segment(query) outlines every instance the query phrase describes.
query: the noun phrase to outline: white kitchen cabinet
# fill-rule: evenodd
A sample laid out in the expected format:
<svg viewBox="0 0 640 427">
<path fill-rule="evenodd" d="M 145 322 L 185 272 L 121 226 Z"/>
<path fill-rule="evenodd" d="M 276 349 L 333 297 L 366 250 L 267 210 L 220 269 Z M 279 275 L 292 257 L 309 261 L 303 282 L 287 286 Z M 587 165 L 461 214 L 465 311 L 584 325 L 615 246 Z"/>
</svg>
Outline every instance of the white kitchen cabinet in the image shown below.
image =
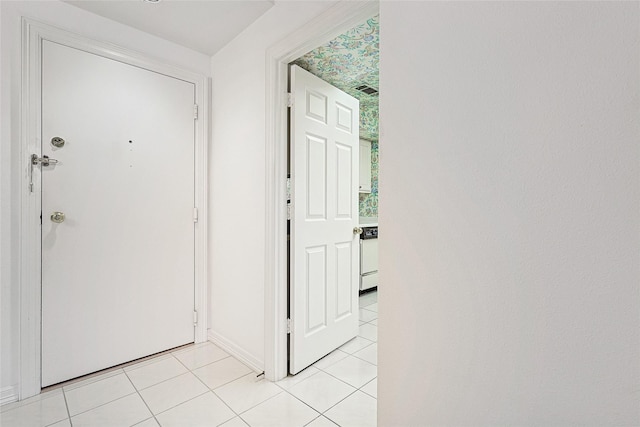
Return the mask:
<svg viewBox="0 0 640 427">
<path fill-rule="evenodd" d="M 360 139 L 360 145 L 359 180 L 359 193 L 371 193 L 371 142 L 366 140 Z"/>
</svg>

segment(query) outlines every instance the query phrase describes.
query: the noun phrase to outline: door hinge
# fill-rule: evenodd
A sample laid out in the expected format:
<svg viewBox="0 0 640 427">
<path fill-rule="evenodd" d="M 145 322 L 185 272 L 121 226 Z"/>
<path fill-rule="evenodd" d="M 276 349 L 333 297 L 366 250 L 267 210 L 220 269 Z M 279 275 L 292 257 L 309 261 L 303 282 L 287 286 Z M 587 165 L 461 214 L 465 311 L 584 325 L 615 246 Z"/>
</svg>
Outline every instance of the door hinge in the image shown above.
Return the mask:
<svg viewBox="0 0 640 427">
<path fill-rule="evenodd" d="M 287 220 L 291 220 L 291 204 L 287 204 Z"/>
<path fill-rule="evenodd" d="M 194 104 L 194 109 L 193 107 L 194 113 L 194 119 L 198 119 L 198 105 L 196 104 Z"/>
<path fill-rule="evenodd" d="M 195 207 L 193 209 L 193 222 L 196 223 L 197 223 L 199 218 L 198 217 L 198 209 L 199 208 Z"/>
<path fill-rule="evenodd" d="M 292 93 L 287 93 L 287 107 L 293 107 L 294 103 L 294 97 Z"/>
<path fill-rule="evenodd" d="M 286 184 L 286 197 L 288 203 L 291 199 L 291 178 L 289 177 L 287 177 Z"/>
<path fill-rule="evenodd" d="M 198 312 L 194 310 L 193 313 L 193 321 L 195 327 L 198 323 Z"/>
<path fill-rule="evenodd" d="M 291 332 L 291 319 L 289 318 L 287 318 L 287 334 L 290 334 Z"/>
</svg>

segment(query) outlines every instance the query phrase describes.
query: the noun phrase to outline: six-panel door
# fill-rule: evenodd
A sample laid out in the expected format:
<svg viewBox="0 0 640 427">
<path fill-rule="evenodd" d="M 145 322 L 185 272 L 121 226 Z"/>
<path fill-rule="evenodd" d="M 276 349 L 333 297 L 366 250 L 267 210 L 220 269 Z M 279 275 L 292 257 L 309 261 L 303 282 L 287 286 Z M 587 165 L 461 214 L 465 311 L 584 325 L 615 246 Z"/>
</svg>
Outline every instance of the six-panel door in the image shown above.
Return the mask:
<svg viewBox="0 0 640 427">
<path fill-rule="evenodd" d="M 359 240 L 353 229 L 358 226 L 359 135 L 359 104 L 358 100 L 294 65 L 291 70 L 291 84 L 294 100 L 291 115 L 291 140 L 290 144 L 292 165 L 293 213 L 291 228 L 291 257 L 290 312 L 292 323 L 289 364 L 291 373 L 295 374 L 356 336 L 358 332 Z"/>
</svg>

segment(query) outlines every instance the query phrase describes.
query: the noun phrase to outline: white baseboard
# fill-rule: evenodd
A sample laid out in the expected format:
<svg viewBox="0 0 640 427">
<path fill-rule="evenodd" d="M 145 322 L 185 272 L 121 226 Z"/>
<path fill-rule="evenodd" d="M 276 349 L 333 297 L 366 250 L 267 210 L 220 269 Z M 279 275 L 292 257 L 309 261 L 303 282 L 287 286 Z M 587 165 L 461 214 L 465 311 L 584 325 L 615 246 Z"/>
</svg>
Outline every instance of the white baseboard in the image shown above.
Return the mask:
<svg viewBox="0 0 640 427">
<path fill-rule="evenodd" d="M 10 403 L 15 402 L 19 400 L 18 388 L 14 385 L 15 386 L 8 386 L 0 389 L 0 406 Z"/>
<path fill-rule="evenodd" d="M 258 373 L 262 373 L 264 370 L 264 362 L 260 360 L 224 337 L 209 329 L 208 332 L 208 340 L 215 344 L 239 360 Z"/>
</svg>

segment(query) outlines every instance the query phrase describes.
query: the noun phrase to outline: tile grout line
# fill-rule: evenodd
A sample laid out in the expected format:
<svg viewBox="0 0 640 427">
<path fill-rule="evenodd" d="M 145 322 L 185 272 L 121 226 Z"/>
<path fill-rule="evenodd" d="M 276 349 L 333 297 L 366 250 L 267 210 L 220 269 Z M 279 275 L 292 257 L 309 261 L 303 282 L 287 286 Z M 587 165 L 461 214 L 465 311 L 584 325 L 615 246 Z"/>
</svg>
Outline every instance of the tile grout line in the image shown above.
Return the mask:
<svg viewBox="0 0 640 427">
<path fill-rule="evenodd" d="M 367 360 L 355 355 L 351 355 L 354 357 L 362 361 L 366 362 L 370 364 L 372 364 L 372 365 L 377 367 L 377 364 L 375 364 Z M 332 364 L 331 366 L 333 366 Z"/>
<path fill-rule="evenodd" d="M 213 392 L 218 389 L 232 383 L 232 382 L 237 381 L 241 378 L 256 372 L 252 369 L 234 357 L 233 359 L 251 371 L 247 374 L 241 375 L 237 378 L 230 380 L 225 383 L 221 384 L 215 388 L 210 387 L 194 372 L 190 370 L 191 373 L 206 387 Z M 229 355 L 229 356 L 224 358 L 200 367 L 195 369 L 205 368 L 203 366 L 208 366 L 225 359 L 233 356 Z M 221 400 L 223 399 L 216 393 L 216 396 Z M 271 382 L 273 381 L 268 381 Z"/>
<path fill-rule="evenodd" d="M 227 356 L 224 357 L 220 359 L 218 359 L 212 362 L 210 362 L 204 365 L 196 367 L 193 370 L 188 367 L 182 363 L 176 356 L 176 358 L 179 362 L 183 364 L 183 366 L 192 372 L 195 370 L 200 369 L 205 367 L 223 360 L 227 359 L 232 356 L 227 353 Z"/>
<path fill-rule="evenodd" d="M 278 387 L 281 391 L 274 395 L 250 407 L 239 413 L 237 413 L 232 409 L 233 412 L 237 414 L 237 416 L 241 418 L 247 425 L 248 423 L 240 416 L 243 414 L 258 406 L 267 401 L 272 399 L 279 395 L 283 392 L 287 392 L 280 387 Z M 226 404 L 224 405 L 230 406 L 224 400 L 221 396 L 220 396 L 213 390 L 211 390 L 218 398 Z M 245 375 L 233 381 L 236 381 L 251 374 L 252 373 Z M 275 385 L 276 384 L 270 381 L 268 382 L 271 383 Z M 260 381 L 268 381 L 264 379 Z M 223 386 L 218 387 L 219 388 Z"/>
<path fill-rule="evenodd" d="M 74 415 L 72 416 L 75 417 L 84 414 L 93 410 L 104 406 L 119 400 L 137 393 L 136 389 L 134 391 L 123 396 L 121 396 L 110 401 L 101 404 L 92 408 L 85 410 Z"/>
<path fill-rule="evenodd" d="M 160 415 L 183 404 L 184 404 L 204 395 L 211 391 L 207 385 L 203 383 L 201 379 L 179 359 L 172 353 L 168 354 L 171 356 L 187 370 L 186 372 L 153 385 L 145 388 L 144 390 L 148 389 L 154 386 L 176 378 L 180 376 L 184 375 L 188 373 L 192 374 L 198 381 L 204 385 L 207 390 L 203 393 L 197 395 L 185 401 L 168 408 L 157 414 Z M 158 424 L 160 425 L 159 421 L 157 420 L 156 415 L 151 409 L 140 393 L 134 385 L 134 387 L 147 407 Z M 227 359 L 225 358 L 219 360 Z"/>
<path fill-rule="evenodd" d="M 134 424 L 131 426 L 129 427 L 134 427 L 138 426 L 143 423 L 149 420 L 153 419 L 157 422 L 153 416 L 152 414 L 152 416 Z"/>
<path fill-rule="evenodd" d="M 178 358 L 176 354 L 172 353 L 169 354 L 172 356 L 188 370 L 192 372 L 197 369 L 199 369 L 210 365 L 226 359 L 233 356 L 228 353 L 222 349 L 220 347 L 216 346 L 217 347 L 227 355 L 223 357 L 214 361 L 207 363 L 201 366 L 194 367 L 194 369 L 192 369 L 187 366 Z M 178 354 L 187 352 L 187 350 L 195 351 L 196 349 L 204 347 L 206 343 L 204 343 L 198 346 L 191 349 L 183 350 L 182 350 L 176 353 Z M 215 344 L 211 343 L 211 344 L 215 346 Z"/>
<path fill-rule="evenodd" d="M 348 383 L 345 381 L 330 373 L 323 370 L 323 372 L 332 377 L 351 387 L 356 389 L 357 390 L 361 389 L 360 388 Z M 376 366 L 376 376 L 367 382 L 367 383 L 371 381 L 376 378 L 377 378 L 377 366 L 375 365 L 372 366 Z M 370 363 L 368 362 L 364 361 L 367 363 Z M 363 386 L 367 384 L 365 382 L 365 384 Z"/>
<path fill-rule="evenodd" d="M 303 379 L 302 379 L 289 387 L 290 388 L 292 388 L 296 386 L 302 382 L 316 375 L 320 372 L 324 372 L 319 368 L 312 365 L 310 367 L 313 367 L 318 371 L 311 374 L 307 377 Z M 282 386 L 277 383 L 279 382 L 272 382 L 279 387 L 284 391 L 289 391 L 286 389 Z M 308 367 L 304 369 L 308 369 L 309 367 Z M 300 372 L 300 373 L 304 371 L 304 370 Z M 295 378 L 295 376 L 292 377 Z"/>
<path fill-rule="evenodd" d="M 288 390 L 282 389 L 287 393 L 303 403 L 308 406 L 315 411 L 320 413 L 321 416 L 325 416 L 326 412 L 330 410 L 339 404 L 358 391 L 360 391 L 366 395 L 376 400 L 377 402 L 377 398 L 372 396 L 365 392 L 360 389 L 365 386 L 369 383 L 377 378 L 377 372 L 375 377 L 368 381 L 360 387 L 356 387 L 344 381 L 328 372 L 323 369 L 315 367 L 320 371 L 355 389 L 342 399 L 337 402 L 325 410 L 321 412 L 311 406 L 296 396 L 291 393 Z M 316 375 L 318 373 L 314 373 L 314 374 L 307 378 L 294 385 L 295 386 L 303 382 Z M 330 421 L 335 423 L 331 418 L 327 417 Z M 372 366 L 376 366 L 376 371 L 377 369 L 377 364 Z M 334 363 L 327 368 L 334 365 Z M 370 362 L 364 361 L 370 364 Z M 339 361 L 335 363 L 338 363 L 341 361 Z"/>
<path fill-rule="evenodd" d="M 238 413 L 232 408 L 229 405 L 226 401 L 213 390 L 209 389 L 210 392 L 214 394 L 214 396 L 218 398 L 227 408 L 229 408 L 235 416 L 230 419 L 225 421 L 219 425 L 223 424 L 227 422 L 236 417 L 240 418 L 244 423 L 244 419 L 242 419 Z"/>
<path fill-rule="evenodd" d="M 325 370 L 331 367 L 345 359 L 347 358 L 345 358 L 328 366 L 326 369 L 316 368 L 323 372 L 332 377 L 354 388 L 356 388 L 356 391 L 361 391 L 371 397 L 377 400 L 377 397 L 374 397 L 367 393 L 361 390 L 364 387 L 368 384 L 378 378 L 377 369 L 377 365 L 373 364 L 370 362 L 360 358 L 352 354 L 350 355 L 359 359 L 376 367 L 376 376 L 361 386 L 360 387 L 356 387 L 351 384 L 348 383 L 329 372 Z"/>
<path fill-rule="evenodd" d="M 178 362 L 182 364 L 187 370 L 187 372 L 183 372 L 174 376 L 165 379 L 157 383 L 152 384 L 143 388 L 138 389 L 129 377 L 127 374 L 127 377 L 134 387 L 134 389 L 138 392 L 146 390 L 150 388 L 166 382 L 174 379 L 186 374 L 187 373 L 192 372 L 178 360 Z M 149 366 L 151 365 L 147 365 L 145 366 Z M 176 359 L 177 361 L 177 358 L 173 358 Z M 162 359 L 165 360 L 167 359 Z"/>
<path fill-rule="evenodd" d="M 155 415 L 148 405 L 147 403 L 142 396 L 139 391 L 133 383 L 126 372 L 124 372 L 124 374 L 134 389 L 136 394 L 137 394 L 147 408 L 153 419 L 155 420 L 156 424 L 160 425 Z M 145 418 L 147 419 L 140 421 L 142 422 L 149 418 Z"/>
<path fill-rule="evenodd" d="M 65 403 L 65 404 L 67 411 L 68 419 L 71 427 L 72 425 L 73 427 L 73 422 L 71 418 L 69 407 L 64 388 L 62 388 L 62 392 Z"/>
<path fill-rule="evenodd" d="M 247 420 L 246 420 L 240 415 L 238 415 L 238 419 L 239 418 L 247 425 L 252 427 Z M 250 410 L 249 408 L 248 410 L 243 412 L 244 413 L 245 413 L 249 410 Z"/>
<path fill-rule="evenodd" d="M 71 419 L 67 402 L 64 392 L 62 393 L 65 404 L 66 409 L 68 417 L 67 418 L 68 421 L 71 426 L 73 425 Z M 47 424 L 47 426 L 51 426 L 60 422 L 64 421 L 64 419 L 61 419 L 49 424 Z"/>
<path fill-rule="evenodd" d="M 321 416 L 322 416 L 322 413 L 315 408 L 314 408 L 306 402 L 286 390 L 283 390 L 283 391 L 302 403 L 307 406 L 311 409 L 317 413 L 318 413 L 318 417 L 316 417 L 309 422 L 309 423 L 305 424 L 306 425 L 314 421 L 316 419 Z"/>
<path fill-rule="evenodd" d="M 360 391 L 373 398 L 377 401 L 377 397 L 375 397 L 363 390 L 361 389 L 363 388 L 372 382 L 376 380 L 377 380 L 377 374 L 376 377 L 371 380 L 363 385 L 363 386 L 358 389 Z"/>
<path fill-rule="evenodd" d="M 325 415 L 326 413 L 344 401 L 348 398 L 353 395 L 359 391 L 372 398 L 376 400 L 377 403 L 377 398 L 375 398 L 367 393 L 361 390 L 361 388 L 365 386 L 372 381 L 376 379 L 377 379 L 377 374 L 373 379 L 363 385 L 362 387 L 358 388 L 354 391 L 338 402 L 323 412 L 322 411 L 322 415 L 339 426 L 333 419 Z"/>
<path fill-rule="evenodd" d="M 337 402 L 333 405 L 328 408 L 324 411 L 321 414 L 336 424 L 339 425 L 339 424 L 325 414 L 333 408 L 345 401 L 345 400 L 359 391 L 359 389 L 355 389 L 354 391 L 350 393 L 342 399 Z"/>
<path fill-rule="evenodd" d="M 360 389 L 365 386 L 377 378 L 377 372 L 375 377 L 361 386 L 362 387 L 354 387 L 353 385 L 349 384 L 334 376 L 330 373 L 323 370 L 322 371 L 335 378 L 352 387 L 357 388 L 353 392 L 346 396 L 342 399 L 321 413 L 326 418 L 338 425 L 333 419 L 325 415 L 328 411 L 335 407 L 342 402 L 359 391 L 372 398 L 377 401 L 377 397 L 374 397 L 365 392 Z M 376 366 L 376 371 L 377 369 L 377 365 L 373 365 Z"/>
<path fill-rule="evenodd" d="M 120 374 L 124 371 L 121 367 L 98 375 L 90 376 L 93 374 L 88 374 L 89 378 L 82 379 L 83 377 L 78 378 L 70 380 L 71 381 L 69 384 L 60 386 L 60 389 L 70 392 L 79 388 L 93 384 L 97 382 L 111 378 Z"/>
<path fill-rule="evenodd" d="M 178 358 L 174 356 L 175 359 L 180 363 L 187 369 L 188 369 L 190 373 L 196 377 L 196 379 L 202 383 L 208 391 L 198 396 L 197 397 L 201 396 L 209 392 L 213 393 L 213 395 L 219 399 L 225 406 L 229 408 L 229 409 L 236 417 L 240 417 L 240 415 L 228 405 L 226 401 L 220 397 L 217 393 L 206 384 L 205 384 L 203 380 L 191 370 L 183 363 Z M 203 367 L 231 357 L 231 355 L 227 355 L 229 356 L 219 360 L 203 366 Z M 221 387 L 231 382 L 232 381 L 229 382 L 224 384 L 219 387 Z M 232 418 L 223 422 L 224 423 L 234 418 L 233 416 Z M 235 380 L 241 378 L 243 377 L 240 377 Z M 245 421 L 241 418 L 243 422 Z M 195 368 L 198 369 L 200 368 Z"/>
<path fill-rule="evenodd" d="M 183 402 L 177 404 L 161 411 L 157 415 L 161 415 L 168 411 L 184 404 L 200 397 L 203 396 L 209 392 L 209 390 L 206 391 L 191 398 Z M 149 408 L 150 411 L 154 417 L 155 419 L 156 415 Z M 158 424 L 160 424 L 159 421 Z"/>
<path fill-rule="evenodd" d="M 74 415 L 74 417 L 88 412 L 114 402 L 123 398 L 128 397 L 134 394 L 140 395 L 141 399 L 144 401 L 138 390 L 133 383 L 125 371 L 123 371 L 116 375 L 112 375 L 74 388 L 68 391 L 74 391 L 83 387 L 91 385 L 103 380 L 106 380 L 114 377 L 118 375 L 124 374 L 129 381 L 133 388 L 132 392 L 126 394 L 100 404 L 96 406 L 85 410 Z M 69 419 L 71 419 L 70 411 L 67 406 L 69 415 Z M 66 392 L 62 389 L 64 394 Z M 66 401 L 66 394 L 65 397 L 65 403 Z M 169 379 L 177 378 L 173 377 Z M 152 387 L 150 386 L 144 389 Z M 169 380 L 165 380 L 164 382 Z"/>
<path fill-rule="evenodd" d="M 308 422 L 308 423 L 304 425 L 305 427 L 309 425 L 320 418 L 320 417 L 324 417 L 323 416 L 322 414 L 319 414 L 318 417 L 315 418 Z"/>
<path fill-rule="evenodd" d="M 51 394 L 46 397 L 42 397 L 42 393 L 39 395 L 33 396 L 24 400 L 20 401 L 16 401 L 8 403 L 0 407 L 0 419 L 2 415 L 21 408 L 37 403 L 41 403 L 45 399 L 49 399 L 54 397 L 58 394 Z M 37 400 L 30 401 L 30 399 L 33 399 L 38 396 Z"/>
</svg>

